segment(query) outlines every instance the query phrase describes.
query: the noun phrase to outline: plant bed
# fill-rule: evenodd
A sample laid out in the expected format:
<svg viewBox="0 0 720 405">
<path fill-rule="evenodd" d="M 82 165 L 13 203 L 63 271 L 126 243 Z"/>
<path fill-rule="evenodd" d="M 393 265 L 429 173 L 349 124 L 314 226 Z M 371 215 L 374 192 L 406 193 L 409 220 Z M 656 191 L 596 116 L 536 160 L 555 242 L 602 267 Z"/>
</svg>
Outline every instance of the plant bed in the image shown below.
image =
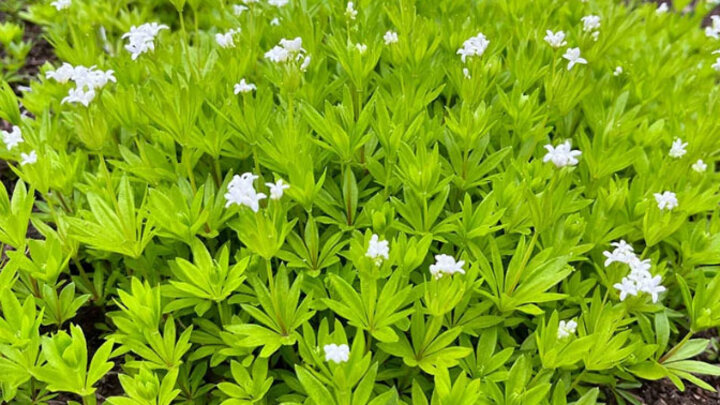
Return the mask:
<svg viewBox="0 0 720 405">
<path fill-rule="evenodd" d="M 707 404 L 718 402 L 717 330 L 720 325 L 720 90 L 720 22 L 707 2 L 676 1 L 665 6 L 635 2 L 523 0 L 458 1 L 192 0 L 64 0 L 21 3 L 4 3 L 25 30 L 12 40 L 33 44 L 12 73 L 0 87 L 2 185 L 0 202 L 0 401 L 14 404 L 209 405 L 474 405 Z"/>
</svg>

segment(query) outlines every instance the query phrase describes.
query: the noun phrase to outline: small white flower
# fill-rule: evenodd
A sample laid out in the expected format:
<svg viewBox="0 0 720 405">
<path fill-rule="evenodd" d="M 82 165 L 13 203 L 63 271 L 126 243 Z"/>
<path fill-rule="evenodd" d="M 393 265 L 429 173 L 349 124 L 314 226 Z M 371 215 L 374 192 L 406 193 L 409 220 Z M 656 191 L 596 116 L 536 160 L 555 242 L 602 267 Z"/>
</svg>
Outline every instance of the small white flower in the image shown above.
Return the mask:
<svg viewBox="0 0 720 405">
<path fill-rule="evenodd" d="M 695 172 L 701 173 L 706 171 L 708 166 L 707 165 L 702 159 L 698 159 L 691 167 Z"/>
<path fill-rule="evenodd" d="M 2 138 L 8 150 L 11 150 L 19 144 L 24 142 L 20 128 L 17 126 L 13 126 L 11 132 L 4 131 L 0 131 L 2 134 Z"/>
<path fill-rule="evenodd" d="M 154 39 L 161 30 L 168 29 L 170 28 L 167 26 L 155 22 L 151 23 L 146 23 L 139 26 L 132 26 L 129 32 L 124 34 L 121 38 L 125 39 L 127 38 L 129 42 L 125 47 L 126 50 L 131 53 L 132 60 L 136 60 L 140 55 L 154 50 Z"/>
<path fill-rule="evenodd" d="M 367 50 L 367 46 L 366 44 L 358 43 L 355 46 L 357 50 L 360 54 L 364 54 Z"/>
<path fill-rule="evenodd" d="M 215 36 L 216 41 L 220 47 L 225 48 L 230 48 L 235 47 L 234 39 L 233 36 L 235 32 L 236 31 L 232 30 L 226 33 L 222 34 L 223 33 L 217 33 Z"/>
<path fill-rule="evenodd" d="M 591 37 L 592 37 L 594 41 L 598 41 L 600 32 L 599 31 L 595 31 L 591 33 Z"/>
<path fill-rule="evenodd" d="M 557 335 L 558 339 L 562 339 L 574 334 L 576 331 L 577 326 L 577 322 L 572 319 L 568 321 L 561 320 L 558 326 Z"/>
<path fill-rule="evenodd" d="M 276 7 L 283 7 L 288 4 L 288 0 L 268 0 L 268 4 L 269 4 Z"/>
<path fill-rule="evenodd" d="M 720 57 L 718 57 L 715 62 L 711 66 L 714 70 L 720 72 Z"/>
<path fill-rule="evenodd" d="M 572 69 L 574 65 L 579 64 L 587 64 L 587 60 L 581 57 L 580 49 L 576 47 L 577 48 L 569 48 L 562 57 L 569 61 L 567 68 L 568 71 Z"/>
<path fill-rule="evenodd" d="M 619 290 L 620 295 L 619 300 L 624 301 L 628 295 L 636 296 L 638 293 L 638 289 L 636 283 L 627 278 L 623 278 L 621 283 L 616 283 L 613 287 Z"/>
<path fill-rule="evenodd" d="M 285 190 L 291 187 L 281 179 L 278 179 L 276 183 L 266 183 L 270 190 L 270 199 L 279 200 L 283 195 Z"/>
<path fill-rule="evenodd" d="M 663 14 L 668 12 L 669 11 L 669 7 L 667 3 L 663 2 L 658 6 L 656 10 L 656 14 Z"/>
<path fill-rule="evenodd" d="M 477 35 L 466 40 L 463 44 L 462 48 L 458 49 L 457 54 L 461 55 L 462 62 L 466 62 L 467 57 L 477 56 L 481 56 L 485 51 L 489 45 L 489 42 L 483 33 L 478 33 Z"/>
<path fill-rule="evenodd" d="M 228 190 L 225 195 L 226 201 L 226 208 L 234 204 L 240 205 L 244 205 L 250 208 L 256 213 L 259 209 L 259 201 L 266 198 L 266 195 L 262 193 L 257 193 L 252 183 L 259 177 L 250 173 L 245 173 L 239 176 L 236 174 L 228 185 Z"/>
<path fill-rule="evenodd" d="M 280 45 L 289 52 L 294 54 L 295 53 L 306 52 L 302 47 L 302 42 L 303 42 L 301 37 L 297 37 L 289 40 L 284 38 L 280 40 Z"/>
<path fill-rule="evenodd" d="M 270 25 L 275 26 L 279 26 L 280 24 L 280 20 L 276 17 L 270 21 Z"/>
<path fill-rule="evenodd" d="M 599 29 L 601 25 L 600 21 L 600 17 L 596 15 L 587 15 L 589 16 L 585 16 L 582 18 L 583 26 L 583 31 L 588 32 L 590 32 L 595 31 Z"/>
<path fill-rule="evenodd" d="M 720 16 L 716 15 L 711 16 L 712 25 L 705 28 L 705 32 L 706 36 L 715 39 L 719 39 L 720 37 Z"/>
<path fill-rule="evenodd" d="M 247 10 L 249 8 L 243 5 L 233 5 L 233 14 L 236 16 L 241 16 L 243 12 Z"/>
<path fill-rule="evenodd" d="M 71 5 L 71 0 L 56 0 L 51 3 L 51 5 L 55 7 L 57 11 L 61 11 L 61 10 L 69 8 Z"/>
<path fill-rule="evenodd" d="M 373 234 L 369 242 L 368 249 L 367 248 L 366 256 L 374 260 L 377 265 L 380 265 L 385 258 L 385 260 L 389 259 L 389 242 L 385 240 L 380 241 L 378 235 Z"/>
<path fill-rule="evenodd" d="M 471 79 L 471 77 L 470 70 L 466 67 L 462 69 L 462 72 L 465 79 Z"/>
<path fill-rule="evenodd" d="M 685 148 L 688 146 L 688 143 L 683 143 L 683 142 L 680 138 L 676 138 L 673 142 L 670 149 L 669 154 L 670 157 L 676 158 L 680 158 L 686 154 L 687 152 Z"/>
<path fill-rule="evenodd" d="M 58 68 L 54 71 L 49 71 L 45 74 L 47 78 L 56 80 L 59 83 L 64 84 L 72 79 L 75 71 L 75 68 L 70 64 L 65 62 L 62 66 Z"/>
<path fill-rule="evenodd" d="M 582 154 L 582 152 L 578 150 L 572 150 L 570 139 L 555 147 L 550 144 L 544 146 L 548 153 L 543 157 L 543 162 L 552 162 L 556 167 L 560 168 L 568 166 L 575 166 L 580 161 L 576 158 Z"/>
<path fill-rule="evenodd" d="M 64 98 L 61 102 L 61 104 L 70 103 L 79 103 L 87 107 L 94 99 L 96 95 L 95 91 L 92 89 L 88 90 L 84 90 L 79 88 L 75 88 L 69 90 L 68 96 Z"/>
<path fill-rule="evenodd" d="M 615 76 L 620 76 L 623 72 L 624 71 L 622 67 L 621 66 L 617 66 L 614 71 L 613 74 Z"/>
<path fill-rule="evenodd" d="M 606 251 L 602 253 L 607 258 L 603 265 L 606 267 L 610 266 L 612 263 L 617 262 L 628 264 L 635 256 L 634 250 L 632 246 L 623 240 L 618 241 L 620 242 L 614 242 L 610 244 L 616 248 L 612 252 Z"/>
<path fill-rule="evenodd" d="M 661 276 L 657 275 L 658 276 L 644 278 L 642 282 L 639 283 L 639 290 L 646 293 L 651 295 L 653 303 L 656 303 L 658 300 L 658 294 L 663 292 L 667 289 L 664 286 L 660 285 L 661 281 Z"/>
<path fill-rule="evenodd" d="M 303 58 L 303 61 L 300 66 L 300 70 L 304 72 L 307 70 L 311 61 L 311 57 L 308 55 Z"/>
<path fill-rule="evenodd" d="M 661 193 L 655 193 L 654 195 L 657 205 L 660 210 L 672 210 L 678 206 L 678 201 L 675 193 L 668 191 Z"/>
<path fill-rule="evenodd" d="M 24 166 L 28 164 L 33 164 L 37 162 L 38 157 L 35 150 L 32 150 L 31 152 L 27 154 L 25 153 L 21 153 L 21 166 Z"/>
<path fill-rule="evenodd" d="M 255 84 L 251 83 L 247 83 L 245 79 L 243 77 L 239 83 L 235 84 L 234 89 L 234 94 L 244 93 L 248 93 L 256 90 L 257 89 Z"/>
<path fill-rule="evenodd" d="M 445 254 L 435 255 L 436 264 L 430 265 L 429 269 L 431 273 L 436 279 L 441 277 L 445 274 L 451 275 L 456 273 L 465 274 L 465 270 L 461 267 L 466 263 L 463 260 L 457 261 L 451 256 Z"/>
<path fill-rule="evenodd" d="M 349 361 L 349 355 L 350 351 L 347 344 L 342 344 L 338 345 L 334 344 L 329 344 L 324 346 L 325 360 L 329 362 L 331 361 L 338 364 L 341 363 Z"/>
<path fill-rule="evenodd" d="M 559 48 L 568 44 L 565 40 L 565 34 L 563 31 L 559 31 L 556 33 L 550 30 L 546 30 L 546 35 L 544 39 L 551 47 L 555 48 Z"/>
<path fill-rule="evenodd" d="M 264 54 L 264 57 L 275 63 L 281 63 L 285 62 L 289 59 L 290 53 L 284 48 L 280 46 L 275 46 Z"/>
<path fill-rule="evenodd" d="M 354 2 L 351 1 L 347 3 L 345 14 L 347 18 L 351 20 L 355 20 L 357 16 L 358 12 L 354 7 Z"/>
<path fill-rule="evenodd" d="M 397 33 L 389 30 L 384 34 L 383 38 L 386 45 L 390 45 L 399 42 L 399 38 Z"/>
</svg>

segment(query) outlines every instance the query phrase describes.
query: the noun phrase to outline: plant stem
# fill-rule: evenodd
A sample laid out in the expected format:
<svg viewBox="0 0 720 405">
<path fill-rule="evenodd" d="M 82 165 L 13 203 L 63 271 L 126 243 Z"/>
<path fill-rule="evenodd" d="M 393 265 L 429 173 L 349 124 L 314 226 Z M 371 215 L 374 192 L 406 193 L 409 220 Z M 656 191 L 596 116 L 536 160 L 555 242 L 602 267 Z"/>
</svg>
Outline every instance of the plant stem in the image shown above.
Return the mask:
<svg viewBox="0 0 720 405">
<path fill-rule="evenodd" d="M 666 360 L 670 358 L 686 344 L 690 339 L 694 333 L 694 332 L 691 328 L 682 340 L 669 351 L 658 360 L 659 363 L 662 363 L 666 361 Z"/>
</svg>

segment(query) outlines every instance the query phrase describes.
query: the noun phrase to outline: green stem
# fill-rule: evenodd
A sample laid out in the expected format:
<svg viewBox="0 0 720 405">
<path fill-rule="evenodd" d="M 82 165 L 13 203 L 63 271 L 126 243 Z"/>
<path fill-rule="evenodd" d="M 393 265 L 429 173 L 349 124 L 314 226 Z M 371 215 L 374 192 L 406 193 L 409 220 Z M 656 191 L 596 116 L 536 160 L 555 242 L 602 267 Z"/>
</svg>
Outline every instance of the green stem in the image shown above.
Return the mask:
<svg viewBox="0 0 720 405">
<path fill-rule="evenodd" d="M 690 339 L 694 333 L 694 332 L 691 328 L 682 340 L 669 351 L 659 359 L 658 363 L 662 363 L 665 361 L 670 358 L 686 344 Z"/>
<path fill-rule="evenodd" d="M 97 403 L 97 399 L 94 393 L 92 394 L 83 396 L 82 399 L 84 405 L 96 405 Z"/>
</svg>

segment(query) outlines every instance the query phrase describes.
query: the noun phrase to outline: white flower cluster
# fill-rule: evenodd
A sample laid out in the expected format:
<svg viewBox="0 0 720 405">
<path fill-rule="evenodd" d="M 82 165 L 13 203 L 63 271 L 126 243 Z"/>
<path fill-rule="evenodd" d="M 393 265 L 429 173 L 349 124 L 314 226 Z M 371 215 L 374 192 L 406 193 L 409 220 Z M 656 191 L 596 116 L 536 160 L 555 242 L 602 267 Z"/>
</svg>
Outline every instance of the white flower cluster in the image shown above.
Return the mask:
<svg viewBox="0 0 720 405">
<path fill-rule="evenodd" d="M 75 88 L 69 90 L 68 96 L 63 99 L 61 103 L 80 103 L 87 107 L 96 95 L 96 91 L 102 88 L 109 82 L 116 82 L 114 75 L 114 71 L 110 70 L 105 71 L 97 70 L 95 66 L 90 67 L 80 66 L 73 66 L 65 62 L 60 68 L 46 73 L 46 77 L 53 79 L 62 84 L 72 81 L 76 84 Z"/>
<path fill-rule="evenodd" d="M 383 39 L 385 44 L 388 45 L 394 44 L 400 41 L 397 33 L 389 30 L 384 34 Z"/>
<path fill-rule="evenodd" d="M 283 7 L 288 4 L 288 0 L 268 0 L 268 4 L 269 4 L 276 7 Z"/>
<path fill-rule="evenodd" d="M 305 50 L 302 46 L 302 38 L 297 37 L 290 40 L 284 38 L 280 40 L 279 45 L 277 45 L 263 55 L 265 58 L 275 63 L 285 63 L 292 60 L 301 61 L 300 69 L 305 72 L 310 62 L 310 56 L 305 55 Z"/>
<path fill-rule="evenodd" d="M 165 29 L 169 29 L 169 27 L 165 25 L 154 22 L 142 24 L 140 27 L 134 26 L 131 27 L 130 31 L 122 36 L 123 40 L 127 38 L 130 42 L 124 48 L 131 53 L 132 60 L 136 60 L 140 55 L 149 51 L 154 51 L 154 39 L 161 30 Z"/>
<path fill-rule="evenodd" d="M 234 39 L 234 35 L 240 32 L 240 28 L 236 29 L 231 29 L 225 33 L 217 33 L 215 36 L 216 41 L 220 47 L 225 48 L 230 48 L 235 47 Z"/>
<path fill-rule="evenodd" d="M 465 270 L 461 267 L 466 263 L 463 260 L 457 261 L 451 256 L 445 254 L 435 255 L 436 264 L 430 265 L 429 269 L 434 278 L 437 279 L 441 278 L 444 274 L 451 275 L 456 273 L 465 274 Z"/>
<path fill-rule="evenodd" d="M 369 242 L 368 248 L 366 254 L 366 256 L 374 260 L 378 266 L 385 260 L 389 259 L 389 242 L 385 240 L 379 240 L 379 235 L 373 234 Z"/>
<path fill-rule="evenodd" d="M 263 193 L 258 193 L 255 189 L 253 183 L 259 177 L 249 172 L 239 175 L 235 175 L 228 185 L 228 189 L 225 195 L 226 203 L 226 208 L 234 204 L 247 206 L 255 212 L 259 211 L 259 202 L 268 197 Z M 283 197 L 284 191 L 290 187 L 281 178 L 275 183 L 264 183 L 270 188 L 270 199 L 277 200 Z"/>
<path fill-rule="evenodd" d="M 661 285 L 661 276 L 653 276 L 650 272 L 651 264 L 650 259 L 641 260 L 634 252 L 633 247 L 623 240 L 610 244 L 616 248 L 612 252 L 608 251 L 602 252 L 606 259 L 604 264 L 606 268 L 615 262 L 627 264 L 630 268 L 630 274 L 622 279 L 620 283 L 616 283 L 614 286 L 620 293 L 620 300 L 623 302 L 628 295 L 635 296 L 643 292 L 650 295 L 655 304 L 658 300 L 658 295 L 667 289 Z"/>
<path fill-rule="evenodd" d="M 595 15 L 589 15 L 585 16 L 581 19 L 583 23 L 583 31 L 591 33 L 592 38 L 597 41 L 599 36 L 599 29 L 601 25 L 601 20 L 599 16 Z"/>
<path fill-rule="evenodd" d="M 661 210 L 667 210 L 671 211 L 678 206 L 678 201 L 675 193 L 669 191 L 665 191 L 662 193 L 654 193 L 654 197 L 657 203 L 658 208 Z"/>
<path fill-rule="evenodd" d="M 558 339 L 563 339 L 569 336 L 575 334 L 577 326 L 577 322 L 572 319 L 568 321 L 561 320 L 558 325 L 557 336 Z"/>
<path fill-rule="evenodd" d="M 250 208 L 255 212 L 259 211 L 259 201 L 268 197 L 263 193 L 257 193 L 254 187 L 253 182 L 259 177 L 251 173 L 247 172 L 241 175 L 235 175 L 228 185 L 228 191 L 225 195 L 226 201 L 226 208 L 234 204 L 240 205 L 244 205 Z"/>
<path fill-rule="evenodd" d="M 701 159 L 699 159 L 690 167 L 696 172 L 701 173 L 706 171 L 708 167 L 706 163 Z"/>
<path fill-rule="evenodd" d="M 668 12 L 669 11 L 669 7 L 667 3 L 665 1 L 658 6 L 656 10 L 656 14 L 664 14 Z"/>
<path fill-rule="evenodd" d="M 0 131 L 1 135 L 2 135 L 2 139 L 6 146 L 8 150 L 11 150 L 19 144 L 24 142 L 20 128 L 17 126 L 13 126 L 11 132 L 4 131 Z"/>
<path fill-rule="evenodd" d="M 463 44 L 462 48 L 458 49 L 457 54 L 461 55 L 462 62 L 466 62 L 467 57 L 477 56 L 481 56 L 485 51 L 489 45 L 490 41 L 487 39 L 483 33 L 478 33 L 477 35 L 466 40 Z"/>
<path fill-rule="evenodd" d="M 233 5 L 233 14 L 236 16 L 238 16 L 243 15 L 241 14 L 249 8 L 243 5 Z"/>
<path fill-rule="evenodd" d="M 582 154 L 582 152 L 578 150 L 572 150 L 570 139 L 555 147 L 550 144 L 544 146 L 548 153 L 543 157 L 543 162 L 552 162 L 556 167 L 560 168 L 568 166 L 574 166 L 578 164 L 578 159 L 576 158 Z"/>
<path fill-rule="evenodd" d="M 51 1 L 51 5 L 56 8 L 57 12 L 68 8 L 71 6 L 71 0 L 57 0 L 52 2 Z"/>
<path fill-rule="evenodd" d="M 244 93 L 248 93 L 257 90 L 257 88 L 255 84 L 246 82 L 245 78 L 242 78 L 241 81 L 234 86 L 234 94 Z"/>
<path fill-rule="evenodd" d="M 673 142 L 671 146 L 671 148 L 669 152 L 669 156 L 673 158 L 680 158 L 686 154 L 687 152 L 685 148 L 688 146 L 688 143 L 684 143 L 680 138 L 676 138 Z"/>
<path fill-rule="evenodd" d="M 550 30 L 546 30 L 546 35 L 544 39 L 551 47 L 555 48 L 559 48 L 567 45 L 567 41 L 565 39 L 565 34 L 562 30 L 555 33 Z"/>
<path fill-rule="evenodd" d="M 720 16 L 714 14 L 711 18 L 711 25 L 705 28 L 705 33 L 707 37 L 715 39 L 720 39 Z"/>
<path fill-rule="evenodd" d="M 341 363 L 349 361 L 349 355 L 350 351 L 347 344 L 339 344 L 341 345 L 333 344 L 329 344 L 324 346 L 325 360 L 329 362 L 331 361 L 338 364 Z"/>
<path fill-rule="evenodd" d="M 358 12 L 355 8 L 354 6 L 354 2 L 351 1 L 347 3 L 345 14 L 348 19 L 353 20 L 355 20 L 357 16 Z"/>
</svg>

